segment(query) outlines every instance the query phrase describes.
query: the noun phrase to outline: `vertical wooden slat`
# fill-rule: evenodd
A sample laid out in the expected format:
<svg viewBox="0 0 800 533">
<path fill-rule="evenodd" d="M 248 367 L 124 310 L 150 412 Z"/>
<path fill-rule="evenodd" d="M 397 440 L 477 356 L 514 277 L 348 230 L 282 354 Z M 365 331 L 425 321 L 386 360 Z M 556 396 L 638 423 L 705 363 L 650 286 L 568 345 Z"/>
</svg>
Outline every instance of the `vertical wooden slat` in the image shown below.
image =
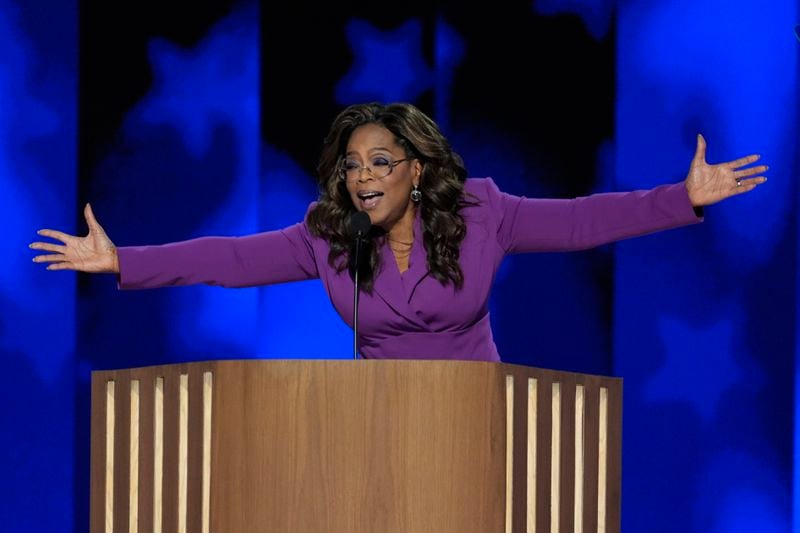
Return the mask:
<svg viewBox="0 0 800 533">
<path fill-rule="evenodd" d="M 211 447 L 213 400 L 213 376 L 212 372 L 204 372 L 203 377 L 203 405 L 202 470 L 202 533 L 210 533 L 210 500 L 211 496 L 210 492 L 211 480 Z"/>
<path fill-rule="evenodd" d="M 551 409 L 552 416 L 551 421 L 551 458 L 550 495 L 551 499 L 550 508 L 550 531 L 553 533 L 559 532 L 560 510 L 560 492 L 561 472 L 560 472 L 561 460 L 561 383 L 557 382 L 552 384 Z"/>
<path fill-rule="evenodd" d="M 139 508 L 138 519 L 140 532 L 147 533 L 154 531 L 153 520 L 154 460 L 154 437 L 155 379 L 153 371 L 143 371 L 137 374 L 139 385 L 139 410 L 140 428 L 139 461 Z"/>
<path fill-rule="evenodd" d="M 608 399 L 609 399 L 607 387 L 601 387 L 600 391 L 599 412 L 598 467 L 598 532 L 603 533 L 606 531 L 607 515 L 608 480 L 607 475 L 608 453 L 608 418 L 609 412 Z"/>
<path fill-rule="evenodd" d="M 561 532 L 573 532 L 574 527 L 575 467 L 575 404 L 576 376 L 572 373 L 565 373 L 561 379 L 561 428 L 560 451 L 559 519 L 559 526 Z"/>
<path fill-rule="evenodd" d="M 537 503 L 536 512 L 537 520 L 536 525 L 538 533 L 545 533 L 550 532 L 550 516 L 552 495 L 551 484 L 552 430 L 552 378 L 548 376 L 542 376 L 539 381 L 537 402 L 539 406 L 538 412 L 537 447 Z"/>
<path fill-rule="evenodd" d="M 164 405 L 165 385 L 165 379 L 163 375 L 155 378 L 154 393 L 154 421 L 153 444 L 153 482 L 154 486 L 153 495 L 153 533 L 159 533 L 163 532 L 164 508 L 164 443 L 165 409 Z"/>
<path fill-rule="evenodd" d="M 513 482 L 514 492 L 512 527 L 513 532 L 525 532 L 528 513 L 527 505 L 528 477 L 528 394 L 527 374 L 523 372 L 513 372 L 515 393 L 514 422 L 514 478 Z"/>
<path fill-rule="evenodd" d="M 129 503 L 128 507 L 129 511 L 129 533 L 138 533 L 139 521 L 139 506 L 138 502 L 139 496 L 139 458 L 140 426 L 139 409 L 140 405 L 139 384 L 139 380 L 131 379 L 130 384 L 130 409 L 129 452 Z"/>
<path fill-rule="evenodd" d="M 512 533 L 513 507 L 513 481 L 514 421 L 514 379 L 512 375 L 506 375 L 506 482 L 505 529 L 506 533 Z"/>
<path fill-rule="evenodd" d="M 179 498 L 179 452 L 180 400 L 180 369 L 177 365 L 166 369 L 164 378 L 164 436 L 163 489 L 163 529 L 165 533 L 173 533 L 178 531 Z"/>
<path fill-rule="evenodd" d="M 104 528 L 106 533 L 113 533 L 114 527 L 114 488 L 115 438 L 115 382 L 111 380 L 106 382 L 105 399 L 106 412 L 105 425 L 105 476 L 104 505 L 105 513 Z"/>
<path fill-rule="evenodd" d="M 123 532 L 128 530 L 129 516 L 128 508 L 129 502 L 129 478 L 130 426 L 130 379 L 128 373 L 115 372 L 115 409 L 114 478 L 114 532 Z"/>
<path fill-rule="evenodd" d="M 584 504 L 583 523 L 586 532 L 597 532 L 598 478 L 598 461 L 599 453 L 598 449 L 599 429 L 599 386 L 597 380 L 586 380 L 584 395 L 586 399 L 585 405 L 584 428 L 584 463 L 583 500 Z"/>
<path fill-rule="evenodd" d="M 179 377 L 179 396 L 178 415 L 178 472 L 177 495 L 178 503 L 177 508 L 178 533 L 186 533 L 187 503 L 188 463 L 188 439 L 189 395 L 188 374 L 181 374 Z"/>
<path fill-rule="evenodd" d="M 186 530 L 192 532 L 200 532 L 202 527 L 202 479 L 203 457 L 203 374 L 200 368 L 190 367 L 188 378 L 188 422 L 187 461 Z"/>
<path fill-rule="evenodd" d="M 536 378 L 528 378 L 528 393 L 527 398 L 528 402 L 527 415 L 528 413 L 527 434 L 527 487 L 526 504 L 527 512 L 526 527 L 527 533 L 536 533 L 536 501 L 537 493 L 536 489 L 537 473 L 537 436 L 538 422 L 537 409 L 538 383 Z"/>
<path fill-rule="evenodd" d="M 608 386 L 608 418 L 609 422 L 608 433 L 608 457 L 607 480 L 607 530 L 612 533 L 618 533 L 621 526 L 621 462 L 622 432 L 621 428 L 622 420 L 622 391 L 621 386 Z"/>
<path fill-rule="evenodd" d="M 583 533 L 583 497 L 584 475 L 584 431 L 585 405 L 584 386 L 579 384 L 575 388 L 575 398 L 574 421 L 575 427 L 574 436 L 574 506 L 574 525 L 573 529 L 575 533 Z"/>
</svg>

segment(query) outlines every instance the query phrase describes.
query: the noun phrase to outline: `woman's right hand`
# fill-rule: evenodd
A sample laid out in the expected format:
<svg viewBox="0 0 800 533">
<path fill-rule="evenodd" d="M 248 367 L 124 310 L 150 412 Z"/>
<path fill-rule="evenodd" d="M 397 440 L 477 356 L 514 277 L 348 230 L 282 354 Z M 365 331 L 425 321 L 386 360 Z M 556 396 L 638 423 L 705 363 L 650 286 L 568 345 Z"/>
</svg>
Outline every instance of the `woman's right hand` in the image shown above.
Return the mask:
<svg viewBox="0 0 800 533">
<path fill-rule="evenodd" d="M 33 258 L 33 262 L 49 263 L 47 270 L 72 270 L 93 273 L 119 273 L 119 265 L 116 247 L 96 220 L 92 211 L 91 206 L 87 203 L 84 210 L 84 215 L 90 232 L 84 237 L 72 236 L 56 230 L 44 229 L 37 231 L 39 235 L 52 238 L 63 243 L 59 244 L 43 242 L 34 242 L 28 246 L 36 250 L 41 250 L 53 253 L 45 255 L 39 255 Z"/>
</svg>

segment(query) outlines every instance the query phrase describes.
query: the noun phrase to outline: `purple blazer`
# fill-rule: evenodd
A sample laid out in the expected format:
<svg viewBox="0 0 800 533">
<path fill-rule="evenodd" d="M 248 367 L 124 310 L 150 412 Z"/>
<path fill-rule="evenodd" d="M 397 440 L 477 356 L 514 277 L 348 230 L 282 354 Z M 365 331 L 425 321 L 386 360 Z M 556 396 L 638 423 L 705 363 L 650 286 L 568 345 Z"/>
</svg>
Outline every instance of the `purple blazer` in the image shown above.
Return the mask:
<svg viewBox="0 0 800 533">
<path fill-rule="evenodd" d="M 600 194 L 574 199 L 530 199 L 501 192 L 490 178 L 468 178 L 464 188 L 479 200 L 479 205 L 461 210 L 468 229 L 461 248 L 460 263 L 465 277 L 462 290 L 455 290 L 451 284 L 445 286 L 428 274 L 419 214 L 414 224 L 414 241 L 408 270 L 401 274 L 388 244 L 381 247 L 382 266 L 375 276 L 373 294 L 361 294 L 359 309 L 359 345 L 364 358 L 500 360 L 492 335 L 488 310 L 490 291 L 501 262 L 508 253 L 572 251 L 702 221 L 691 206 L 683 183 L 659 186 L 651 190 Z M 229 287 L 244 287 L 320 278 L 338 314 L 352 327 L 354 284 L 346 271 L 338 273 L 328 265 L 328 242 L 311 235 L 304 220 L 287 228 L 240 237 L 206 237 L 157 246 L 119 247 L 120 289 L 139 289 L 204 283 Z"/>
</svg>

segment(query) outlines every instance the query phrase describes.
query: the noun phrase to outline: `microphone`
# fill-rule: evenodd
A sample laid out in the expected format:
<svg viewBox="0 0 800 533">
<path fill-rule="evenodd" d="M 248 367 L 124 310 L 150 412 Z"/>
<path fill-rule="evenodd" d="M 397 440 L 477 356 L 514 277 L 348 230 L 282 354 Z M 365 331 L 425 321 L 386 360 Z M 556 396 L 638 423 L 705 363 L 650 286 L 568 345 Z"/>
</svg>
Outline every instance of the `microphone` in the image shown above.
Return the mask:
<svg viewBox="0 0 800 533">
<path fill-rule="evenodd" d="M 353 355 L 354 359 L 358 359 L 358 316 L 359 294 L 359 272 L 361 264 L 361 260 L 360 256 L 362 244 L 371 227 L 371 221 L 369 215 L 363 211 L 357 211 L 350 216 L 350 226 L 351 232 L 355 239 L 354 254 L 352 258 L 354 285 L 354 301 L 353 324 L 354 337 L 353 338 Z"/>
<path fill-rule="evenodd" d="M 356 238 L 363 239 L 369 231 L 371 227 L 371 220 L 368 214 L 364 211 L 355 211 L 350 218 L 350 226 L 353 233 Z"/>
</svg>

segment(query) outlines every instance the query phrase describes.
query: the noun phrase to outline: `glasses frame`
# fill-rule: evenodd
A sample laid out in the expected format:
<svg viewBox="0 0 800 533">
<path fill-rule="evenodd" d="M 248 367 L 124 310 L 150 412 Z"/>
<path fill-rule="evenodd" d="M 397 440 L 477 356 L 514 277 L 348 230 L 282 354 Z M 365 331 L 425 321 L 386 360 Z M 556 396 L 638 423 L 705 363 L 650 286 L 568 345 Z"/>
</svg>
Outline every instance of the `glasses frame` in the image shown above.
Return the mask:
<svg viewBox="0 0 800 533">
<path fill-rule="evenodd" d="M 343 182 L 351 182 L 361 181 L 363 173 L 365 169 L 371 178 L 377 180 L 381 180 L 391 175 L 395 167 L 404 162 L 412 160 L 415 158 L 411 158 L 407 157 L 393 161 L 388 165 L 388 170 L 386 174 L 380 177 L 376 177 L 373 172 L 371 167 L 367 165 L 358 167 L 358 177 L 349 181 L 346 175 L 346 169 L 344 168 L 345 160 L 342 160 L 337 167 L 337 171 L 338 179 Z"/>
</svg>

